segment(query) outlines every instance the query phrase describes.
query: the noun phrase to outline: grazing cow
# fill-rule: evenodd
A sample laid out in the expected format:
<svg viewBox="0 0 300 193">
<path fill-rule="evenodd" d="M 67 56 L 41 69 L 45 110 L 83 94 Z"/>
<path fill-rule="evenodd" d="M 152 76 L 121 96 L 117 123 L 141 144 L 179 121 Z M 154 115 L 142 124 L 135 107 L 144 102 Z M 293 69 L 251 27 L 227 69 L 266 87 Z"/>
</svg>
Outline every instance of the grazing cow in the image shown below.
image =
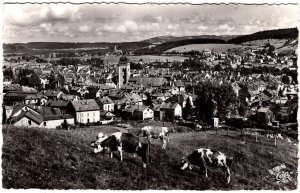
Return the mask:
<svg viewBox="0 0 300 193">
<path fill-rule="evenodd" d="M 168 141 L 169 143 L 169 134 L 170 130 L 166 127 L 161 127 L 149 126 L 145 126 L 138 132 L 137 136 L 140 136 L 142 133 L 142 136 L 146 138 L 150 144 L 150 142 L 151 138 L 158 139 L 158 138 L 162 140 L 163 146 L 162 144 L 162 149 L 166 149 L 166 145 Z"/>
<path fill-rule="evenodd" d="M 133 153 L 136 154 L 142 158 L 143 163 L 143 167 L 146 168 L 146 164 L 148 163 L 148 147 L 149 149 L 148 143 L 142 140 L 138 137 L 132 134 L 128 133 L 127 133 L 118 132 L 114 133 L 110 136 L 96 145 L 95 147 L 94 145 L 94 152 L 96 153 L 101 152 L 106 148 L 110 150 L 111 152 L 111 157 L 112 159 L 113 151 L 119 151 L 120 155 L 120 161 L 123 161 L 123 150 L 129 153 Z"/>
<path fill-rule="evenodd" d="M 204 173 L 207 178 L 207 170 L 206 165 L 212 166 L 215 167 L 219 167 L 226 171 L 226 175 L 227 183 L 230 183 L 230 169 L 233 159 L 234 158 L 225 156 L 225 154 L 218 151 L 214 151 L 209 149 L 203 148 L 202 148 L 195 150 L 193 153 L 186 157 L 182 159 L 181 171 L 182 170 L 186 170 L 184 169 L 189 168 L 191 171 L 193 165 L 200 167 L 200 168 Z"/>
</svg>

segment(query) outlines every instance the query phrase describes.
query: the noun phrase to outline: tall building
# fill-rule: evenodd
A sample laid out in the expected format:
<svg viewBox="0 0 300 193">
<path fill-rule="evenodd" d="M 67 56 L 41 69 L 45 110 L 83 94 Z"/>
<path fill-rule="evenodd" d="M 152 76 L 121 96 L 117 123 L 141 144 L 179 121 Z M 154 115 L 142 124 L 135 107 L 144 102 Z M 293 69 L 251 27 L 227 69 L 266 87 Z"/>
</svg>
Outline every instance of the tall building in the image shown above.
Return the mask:
<svg viewBox="0 0 300 193">
<path fill-rule="evenodd" d="M 130 64 L 126 56 L 124 55 L 120 57 L 118 67 L 118 87 L 119 89 L 122 88 L 123 85 L 127 84 L 130 76 Z"/>
</svg>

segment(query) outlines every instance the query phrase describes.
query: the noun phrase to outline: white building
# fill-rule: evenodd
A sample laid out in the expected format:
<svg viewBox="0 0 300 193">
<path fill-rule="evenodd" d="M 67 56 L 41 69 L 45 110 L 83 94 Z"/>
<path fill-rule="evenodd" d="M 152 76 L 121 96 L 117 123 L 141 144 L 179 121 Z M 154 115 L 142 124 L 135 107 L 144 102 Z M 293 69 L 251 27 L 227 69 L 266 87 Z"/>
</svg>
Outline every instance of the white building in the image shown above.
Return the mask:
<svg viewBox="0 0 300 193">
<path fill-rule="evenodd" d="M 75 123 L 81 123 L 85 124 L 90 123 L 96 123 L 100 121 L 100 108 L 97 103 L 96 100 L 92 99 L 87 99 L 89 100 L 83 100 L 71 101 L 70 105 L 68 108 L 68 110 L 69 114 L 73 115 L 75 119 Z"/>
</svg>

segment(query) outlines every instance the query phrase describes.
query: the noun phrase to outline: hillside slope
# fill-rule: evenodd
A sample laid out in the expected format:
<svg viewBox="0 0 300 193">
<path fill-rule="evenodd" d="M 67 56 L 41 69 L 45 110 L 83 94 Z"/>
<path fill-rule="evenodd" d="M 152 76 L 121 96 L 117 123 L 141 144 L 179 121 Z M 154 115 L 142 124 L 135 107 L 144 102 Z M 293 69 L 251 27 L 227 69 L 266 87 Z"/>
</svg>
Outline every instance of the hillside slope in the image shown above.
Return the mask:
<svg viewBox="0 0 300 193">
<path fill-rule="evenodd" d="M 170 143 L 165 151 L 160 149 L 160 144 L 155 143 L 151 148 L 151 163 L 146 169 L 142 169 L 140 160 L 129 154 L 124 154 L 124 162 L 119 163 L 117 153 L 114 159 L 110 159 L 108 155 L 94 154 L 89 146 L 91 140 L 95 139 L 95 132 L 87 128 L 75 131 L 52 131 L 43 129 L 4 127 L 3 132 L 4 142 L 2 150 L 3 188 L 26 189 L 30 188 L 49 189 L 95 189 L 132 190 L 158 189 L 205 190 L 216 190 L 269 189 L 275 190 L 284 189 L 296 189 L 295 175 L 293 177 L 294 181 L 286 184 L 278 183 L 272 178 L 268 176 L 268 170 L 284 162 L 289 170 L 297 171 L 297 147 L 278 141 L 278 146 L 274 148 L 273 143 L 263 142 L 257 143 L 252 139 L 247 139 L 245 144 L 241 143 L 238 135 L 234 134 L 227 136 L 213 132 L 201 133 L 171 133 Z M 209 168 L 207 178 L 195 171 L 181 171 L 178 167 L 182 157 L 199 147 L 208 147 L 216 149 L 228 154 L 234 156 L 234 164 L 232 170 L 232 180 L 231 184 L 224 184 L 224 171 Z M 110 127 L 103 127 L 98 131 L 113 132 Z"/>
<path fill-rule="evenodd" d="M 284 29 L 268 30 L 257 32 L 252 34 L 241 36 L 236 37 L 231 39 L 226 42 L 234 44 L 239 44 L 245 42 L 254 41 L 254 40 L 273 39 L 294 39 L 298 38 L 299 34 L 298 29 L 296 28 L 288 28 Z"/>
</svg>

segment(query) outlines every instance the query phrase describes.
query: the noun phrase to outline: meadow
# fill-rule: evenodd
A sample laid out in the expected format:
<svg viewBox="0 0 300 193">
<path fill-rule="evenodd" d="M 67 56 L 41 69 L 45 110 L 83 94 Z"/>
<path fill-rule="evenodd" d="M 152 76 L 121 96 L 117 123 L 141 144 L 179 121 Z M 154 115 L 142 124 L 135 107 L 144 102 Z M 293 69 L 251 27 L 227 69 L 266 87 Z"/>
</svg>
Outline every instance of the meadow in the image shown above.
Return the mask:
<svg viewBox="0 0 300 193">
<path fill-rule="evenodd" d="M 232 44 L 191 44 L 189 45 L 188 45 L 177 47 L 171 49 L 166 51 L 167 52 L 171 52 L 173 51 L 182 53 L 183 52 L 196 51 L 202 52 L 205 49 L 209 49 L 215 52 L 224 52 L 228 50 L 229 49 L 242 47 L 240 45 Z"/>
<path fill-rule="evenodd" d="M 110 133 L 127 130 L 114 126 L 103 126 L 77 129 L 68 131 L 62 130 L 49 130 L 37 128 L 3 127 L 2 167 L 3 181 L 3 188 L 24 189 L 32 188 L 45 189 L 100 189 L 123 190 L 144 190 L 148 189 L 171 190 L 273 190 L 293 190 L 297 188 L 297 168 L 298 164 L 297 153 L 297 146 L 278 139 L 276 147 L 272 141 L 260 138 L 256 141 L 253 137 L 242 138 L 239 132 L 230 131 L 228 137 L 226 132 L 221 130 L 217 133 L 213 130 L 205 132 L 193 132 L 186 128 L 180 128 L 170 123 L 164 123 L 169 127 L 174 127 L 178 132 L 170 133 L 170 141 L 166 150 L 162 150 L 160 142 L 155 140 L 151 147 L 151 162 L 146 169 L 142 169 L 141 160 L 130 154 L 124 153 L 124 162 L 119 162 L 119 154 L 115 153 L 113 160 L 108 155 L 94 154 L 89 142 L 96 139 L 98 132 Z M 221 151 L 230 156 L 234 157 L 232 168 L 232 180 L 230 184 L 225 184 L 224 171 L 217 169 L 208 168 L 208 178 L 206 178 L 197 171 L 181 171 L 179 167 L 181 158 L 189 155 L 195 148 L 206 147 Z M 270 176 L 268 170 L 283 163 L 287 164 L 287 170 L 293 171 L 292 181 L 288 183 L 277 183 L 274 176 Z M 133 124 L 129 132 L 135 133 L 137 128 L 147 124 Z"/>
</svg>

